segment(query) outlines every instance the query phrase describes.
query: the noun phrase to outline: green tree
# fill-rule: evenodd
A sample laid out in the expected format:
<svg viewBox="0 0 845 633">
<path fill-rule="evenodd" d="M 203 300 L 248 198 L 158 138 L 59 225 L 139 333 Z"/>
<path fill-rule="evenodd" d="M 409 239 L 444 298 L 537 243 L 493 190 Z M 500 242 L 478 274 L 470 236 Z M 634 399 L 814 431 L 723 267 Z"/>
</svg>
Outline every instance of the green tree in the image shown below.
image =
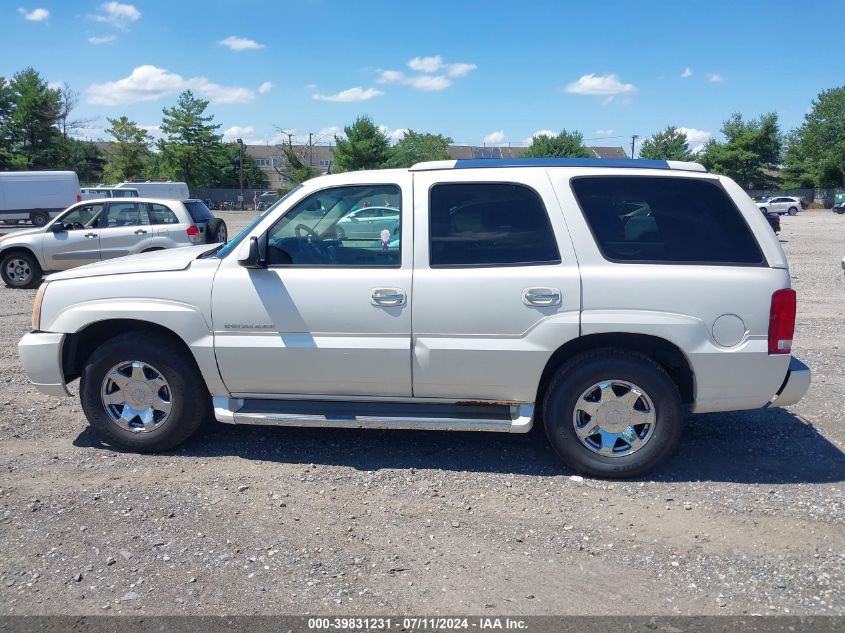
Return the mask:
<svg viewBox="0 0 845 633">
<path fill-rule="evenodd" d="M 370 117 L 360 115 L 353 124 L 344 128 L 345 138 L 335 137 L 336 146 L 334 154 L 335 166 L 334 171 L 340 172 L 370 169 L 377 169 L 383 167 L 391 157 L 391 149 L 388 138 L 374 123 Z"/>
<path fill-rule="evenodd" d="M 451 138 L 439 134 L 421 133 L 409 129 L 393 148 L 392 155 L 385 165 L 390 167 L 407 168 L 419 162 L 449 159 L 448 147 L 452 142 Z"/>
<path fill-rule="evenodd" d="M 305 163 L 305 159 L 291 146 L 289 145 L 282 148 L 285 160 L 285 166 L 282 171 L 286 177 L 291 188 L 319 175 L 320 171 L 316 168 Z"/>
<path fill-rule="evenodd" d="M 15 74 L 9 85 L 13 101 L 12 107 L 7 123 L 9 132 L 11 151 L 17 155 L 15 159 L 16 166 L 26 169 L 36 169 L 55 168 L 61 161 L 61 136 L 57 126 L 60 116 L 61 104 L 59 91 L 48 87 L 47 83 L 31 66 Z"/>
<path fill-rule="evenodd" d="M 106 162 L 103 154 L 94 142 L 69 138 L 66 142 L 66 155 L 64 161 L 64 167 L 77 173 L 80 183 L 85 184 L 96 184 L 103 181 L 103 173 Z"/>
<path fill-rule="evenodd" d="M 673 126 L 668 126 L 665 130 L 656 133 L 644 141 L 639 152 L 639 157 L 644 159 L 688 161 L 693 159 L 693 155 L 689 148 L 687 134 Z"/>
<path fill-rule="evenodd" d="M 10 169 L 14 167 L 16 156 L 12 148 L 13 136 L 11 126 L 11 116 L 14 104 L 14 94 L 10 85 L 5 77 L 0 76 L 0 170 Z"/>
<path fill-rule="evenodd" d="M 590 157 L 591 155 L 583 143 L 583 135 L 578 131 L 569 132 L 564 129 L 556 136 L 539 135 L 534 137 L 531 143 L 522 155 L 526 157 L 544 158 L 549 157 Z"/>
<path fill-rule="evenodd" d="M 233 142 L 223 144 L 219 157 L 220 161 L 215 171 L 213 179 L 209 182 L 209 186 L 215 187 L 236 188 L 240 186 L 240 148 L 238 143 Z M 244 188 L 265 188 L 269 185 L 266 176 L 253 157 L 245 153 L 243 158 Z"/>
<path fill-rule="evenodd" d="M 828 187 L 845 186 L 845 86 L 820 92 L 812 104 L 810 111 L 805 115 L 803 124 L 788 136 L 785 158 L 785 185 L 789 187 Z"/>
<path fill-rule="evenodd" d="M 125 116 L 115 119 L 107 118 L 110 127 L 105 130 L 114 140 L 112 155 L 113 161 L 110 165 L 108 171 L 109 181 L 118 182 L 142 176 L 146 171 L 152 139 L 147 132 Z"/>
<path fill-rule="evenodd" d="M 205 187 L 214 181 L 216 168 L 220 163 L 223 150 L 222 137 L 218 132 L 220 125 L 213 123 L 213 115 L 204 114 L 209 102 L 195 97 L 189 89 L 180 94 L 176 106 L 164 109 L 161 128 L 166 138 L 159 141 L 158 146 L 164 167 L 175 180 L 185 181 L 190 187 Z"/>
<path fill-rule="evenodd" d="M 764 171 L 775 169 L 780 163 L 782 141 L 776 112 L 762 115 L 757 119 L 745 121 L 741 114 L 735 113 L 723 123 L 721 131 L 726 138 L 725 143 L 711 139 L 698 156 L 698 160 L 711 171 L 729 176 L 743 187 L 751 189 L 768 187 L 775 184 L 775 179 Z"/>
</svg>

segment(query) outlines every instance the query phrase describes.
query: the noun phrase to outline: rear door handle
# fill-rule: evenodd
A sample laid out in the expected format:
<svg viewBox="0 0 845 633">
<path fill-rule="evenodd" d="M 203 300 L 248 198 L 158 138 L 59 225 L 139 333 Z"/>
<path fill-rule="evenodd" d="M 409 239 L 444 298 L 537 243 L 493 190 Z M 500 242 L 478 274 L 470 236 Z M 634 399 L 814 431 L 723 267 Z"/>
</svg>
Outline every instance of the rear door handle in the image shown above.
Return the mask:
<svg viewBox="0 0 845 633">
<path fill-rule="evenodd" d="M 134 232 L 137 235 L 147 234 L 147 231 L 143 229 L 139 229 Z"/>
<path fill-rule="evenodd" d="M 375 288 L 371 290 L 371 304 L 381 306 L 401 306 L 405 304 L 406 300 L 406 296 L 404 290 L 397 288 Z"/>
<path fill-rule="evenodd" d="M 89 239 L 96 238 L 98 234 L 94 233 L 88 233 L 84 235 L 84 237 Z"/>
<path fill-rule="evenodd" d="M 525 289 L 523 293 L 523 301 L 526 305 L 537 306 L 557 306 L 561 305 L 561 291 L 556 288 L 535 287 Z"/>
</svg>

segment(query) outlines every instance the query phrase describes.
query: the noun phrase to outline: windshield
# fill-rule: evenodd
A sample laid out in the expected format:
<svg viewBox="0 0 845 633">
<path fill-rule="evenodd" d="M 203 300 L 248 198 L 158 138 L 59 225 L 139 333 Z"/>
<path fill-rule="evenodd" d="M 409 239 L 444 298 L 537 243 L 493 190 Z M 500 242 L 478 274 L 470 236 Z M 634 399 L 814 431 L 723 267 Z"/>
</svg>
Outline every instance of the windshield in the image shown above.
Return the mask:
<svg viewBox="0 0 845 633">
<path fill-rule="evenodd" d="M 225 245 L 214 253 L 218 258 L 222 259 L 228 256 L 253 229 L 269 214 L 293 194 L 302 188 L 301 183 L 287 193 L 256 218 Z"/>
</svg>

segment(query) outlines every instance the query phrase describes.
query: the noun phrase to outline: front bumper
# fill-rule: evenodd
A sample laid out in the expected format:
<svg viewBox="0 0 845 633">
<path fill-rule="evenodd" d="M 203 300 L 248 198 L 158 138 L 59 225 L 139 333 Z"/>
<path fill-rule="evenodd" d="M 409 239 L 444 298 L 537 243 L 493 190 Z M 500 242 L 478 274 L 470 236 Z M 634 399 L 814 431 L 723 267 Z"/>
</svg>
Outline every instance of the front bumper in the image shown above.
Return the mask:
<svg viewBox="0 0 845 633">
<path fill-rule="evenodd" d="M 782 386 L 772 401 L 770 406 L 785 406 L 794 404 L 800 401 L 808 391 L 811 381 L 811 369 L 795 357 L 791 357 L 788 370 Z"/>
<path fill-rule="evenodd" d="M 71 395 L 67 388 L 62 371 L 62 351 L 65 334 L 61 333 L 37 332 L 32 332 L 25 335 L 18 344 L 19 355 L 24 369 L 33 385 L 41 392 L 49 395 L 62 397 Z"/>
</svg>

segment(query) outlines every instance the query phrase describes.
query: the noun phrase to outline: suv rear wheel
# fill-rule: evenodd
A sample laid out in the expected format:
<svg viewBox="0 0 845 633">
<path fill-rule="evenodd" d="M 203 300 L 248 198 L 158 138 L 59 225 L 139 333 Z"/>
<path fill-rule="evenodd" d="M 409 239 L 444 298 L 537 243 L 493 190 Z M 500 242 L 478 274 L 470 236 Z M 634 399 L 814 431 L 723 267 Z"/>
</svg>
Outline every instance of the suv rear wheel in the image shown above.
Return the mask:
<svg viewBox="0 0 845 633">
<path fill-rule="evenodd" d="M 201 375 L 185 353 L 174 347 L 173 342 L 165 337 L 157 335 L 139 337 L 135 334 L 127 333 L 109 340 L 96 349 L 88 361 L 81 377 L 80 398 L 85 415 L 102 440 L 112 446 L 139 452 L 151 452 L 167 450 L 183 442 L 196 431 L 209 414 L 210 397 Z"/>
<path fill-rule="evenodd" d="M 669 455 L 678 441 L 683 424 L 683 410 L 678 388 L 663 368 L 646 356 L 622 349 L 605 349 L 585 353 L 576 357 L 562 367 L 551 381 L 543 402 L 543 414 L 547 435 L 555 450 L 567 465 L 578 471 L 601 477 L 632 477 L 649 471 Z"/>
<path fill-rule="evenodd" d="M 788 215 L 793 216 L 797 215 L 798 211 L 797 207 L 790 207 L 788 210 Z"/>
<path fill-rule="evenodd" d="M 227 227 L 224 221 L 219 218 L 214 218 L 208 222 L 206 229 L 207 233 L 207 243 L 225 243 L 228 239 Z"/>
</svg>

